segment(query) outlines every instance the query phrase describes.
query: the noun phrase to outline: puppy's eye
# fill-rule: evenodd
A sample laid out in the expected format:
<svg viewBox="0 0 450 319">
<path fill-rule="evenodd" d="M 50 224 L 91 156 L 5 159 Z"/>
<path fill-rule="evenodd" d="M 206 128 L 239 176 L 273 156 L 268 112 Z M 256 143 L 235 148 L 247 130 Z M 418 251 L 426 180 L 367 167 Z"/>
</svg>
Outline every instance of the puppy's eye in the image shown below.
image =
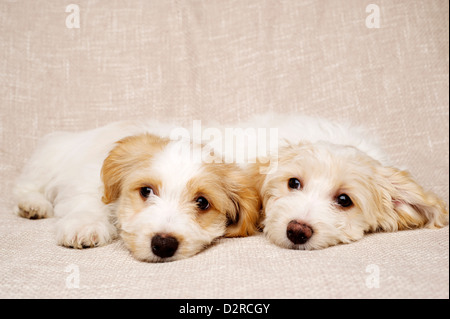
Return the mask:
<svg viewBox="0 0 450 319">
<path fill-rule="evenodd" d="M 353 203 L 350 197 L 346 194 L 341 194 L 337 196 L 336 201 L 338 205 L 345 208 L 349 207 L 353 205 Z"/>
<path fill-rule="evenodd" d="M 142 198 L 146 199 L 150 196 L 154 194 L 154 192 L 152 188 L 147 186 L 148 187 L 141 187 L 139 191 L 140 191 L 140 196 L 141 194 Z"/>
<path fill-rule="evenodd" d="M 196 199 L 197 207 L 201 210 L 205 210 L 209 209 L 210 205 L 210 204 L 207 199 L 202 196 L 201 196 Z"/>
<path fill-rule="evenodd" d="M 302 185 L 300 181 L 298 180 L 300 179 L 294 178 L 290 178 L 288 182 L 288 184 L 289 188 L 297 190 L 300 190 L 302 187 Z"/>
</svg>

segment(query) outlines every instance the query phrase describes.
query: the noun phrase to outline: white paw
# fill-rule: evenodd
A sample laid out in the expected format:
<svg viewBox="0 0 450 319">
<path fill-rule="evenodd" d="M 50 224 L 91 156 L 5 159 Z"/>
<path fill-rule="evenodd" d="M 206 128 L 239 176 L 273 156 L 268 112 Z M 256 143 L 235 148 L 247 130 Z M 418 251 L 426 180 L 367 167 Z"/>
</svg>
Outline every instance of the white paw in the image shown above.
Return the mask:
<svg viewBox="0 0 450 319">
<path fill-rule="evenodd" d="M 37 194 L 30 194 L 25 198 L 21 199 L 17 205 L 14 209 L 15 214 L 21 217 L 31 219 L 38 219 L 45 218 L 53 216 L 53 207 L 51 203 L 40 194 L 36 193 Z"/>
<path fill-rule="evenodd" d="M 67 247 L 81 249 L 101 246 L 106 245 L 112 241 L 117 235 L 117 230 L 113 225 L 106 221 L 100 220 L 87 220 L 84 218 L 78 219 L 71 217 L 60 219 L 56 226 L 57 240 L 57 244 Z"/>
</svg>

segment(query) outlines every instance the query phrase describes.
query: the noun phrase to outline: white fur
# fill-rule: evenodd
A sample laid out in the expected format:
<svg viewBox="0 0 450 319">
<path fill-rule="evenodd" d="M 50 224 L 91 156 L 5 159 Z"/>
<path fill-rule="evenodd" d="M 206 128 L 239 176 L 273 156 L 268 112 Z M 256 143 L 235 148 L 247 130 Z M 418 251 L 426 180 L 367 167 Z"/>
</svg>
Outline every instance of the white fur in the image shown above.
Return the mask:
<svg viewBox="0 0 450 319">
<path fill-rule="evenodd" d="M 325 119 L 308 117 L 299 115 L 267 114 L 257 116 L 237 126 L 244 128 L 277 128 L 279 144 L 270 149 L 268 156 L 270 165 L 277 161 L 276 169 L 263 176 L 259 186 L 263 203 L 264 221 L 264 232 L 271 241 L 283 247 L 298 249 L 318 249 L 342 243 L 347 243 L 361 239 L 366 232 L 381 230 L 391 231 L 408 228 L 427 227 L 441 227 L 448 224 L 448 213 L 442 201 L 433 194 L 424 191 L 406 172 L 390 167 L 388 159 L 379 145 L 376 138 L 370 135 L 368 131 L 360 127 L 355 127 L 348 123 L 334 123 Z M 313 234 L 306 243 L 300 244 L 293 243 L 287 236 L 287 226 L 293 220 L 307 225 L 313 230 Z M 345 209 L 336 204 L 336 196 L 343 193 L 349 195 L 356 204 Z M 301 190 L 288 189 L 289 178 L 301 178 L 304 184 Z M 265 162 L 265 158 L 259 157 L 260 161 Z"/>
<path fill-rule="evenodd" d="M 152 159 L 152 171 L 129 172 L 129 179 L 155 174 L 164 182 L 158 196 L 149 198 L 145 208 L 134 215 L 132 205 L 122 197 L 106 206 L 102 200 L 103 186 L 100 174 L 103 162 L 118 141 L 126 137 L 147 133 L 178 139 L 186 132 L 192 136 L 193 129 L 174 130 L 177 126 L 154 121 L 142 122 L 118 122 L 96 129 L 78 133 L 54 133 L 44 138 L 17 181 L 14 191 L 16 201 L 15 212 L 22 217 L 32 218 L 59 217 L 56 227 L 56 240 L 59 245 L 78 248 L 106 245 L 118 236 L 118 228 L 123 231 L 128 246 L 138 259 L 149 261 L 161 261 L 151 250 L 148 238 L 158 233 L 173 233 L 183 238 L 176 255 L 166 260 L 173 260 L 191 256 L 225 232 L 226 217 L 223 213 L 217 220 L 201 225 L 196 221 L 192 202 L 182 203 L 181 199 L 192 177 L 205 174 L 200 158 L 246 158 L 250 163 L 239 163 L 243 168 L 251 170 L 257 158 L 241 156 L 253 145 L 266 151 L 262 154 L 253 154 L 262 162 L 269 158 L 274 169 L 264 176 L 259 186 L 265 215 L 264 231 L 268 238 L 277 244 L 288 248 L 309 249 L 322 248 L 339 243 L 347 243 L 361 238 L 366 231 L 387 230 L 419 226 L 440 227 L 448 222 L 448 213 L 439 199 L 426 192 L 401 171 L 387 168 L 388 160 L 374 138 L 365 130 L 346 123 L 337 124 L 327 120 L 296 115 L 264 114 L 229 128 L 277 128 L 276 143 L 267 135 L 257 140 L 251 138 L 230 149 L 224 146 L 227 125 L 218 125 L 213 139 L 202 139 L 207 147 L 195 146 L 185 141 L 172 142 Z M 231 236 L 250 234 L 256 229 L 257 217 L 251 212 L 258 204 L 251 194 L 243 194 L 247 186 L 228 185 L 232 202 L 236 200 L 238 191 L 248 200 L 248 205 L 233 203 L 229 207 L 244 207 L 248 214 L 242 214 L 237 226 L 227 233 Z M 299 220 L 311 226 L 315 233 L 306 244 L 293 245 L 286 236 L 286 226 L 292 220 Z M 354 208 L 343 210 L 335 205 L 335 193 L 346 187 L 353 190 L 351 196 L 358 204 Z M 290 177 L 302 177 L 308 175 L 307 183 L 301 191 L 294 192 L 285 187 Z M 215 156 L 209 156 L 211 147 L 215 150 Z M 382 203 L 376 202 L 376 196 L 383 199 Z M 255 175 L 255 185 L 261 179 Z"/>
<path fill-rule="evenodd" d="M 116 228 L 109 222 L 108 210 L 101 201 L 103 191 L 100 176 L 102 164 L 108 153 L 117 141 L 127 136 L 147 131 L 142 123 L 118 122 L 97 129 L 74 133 L 64 132 L 57 132 L 44 137 L 16 182 L 14 189 L 14 193 L 16 200 L 15 213 L 25 217 L 38 218 L 43 218 L 55 216 L 60 218 L 56 225 L 56 239 L 58 244 L 73 247 L 80 248 L 84 245 L 90 246 L 105 245 L 117 236 Z M 159 130 L 163 133 L 164 129 L 160 126 Z M 30 213 L 30 206 L 34 208 Z"/>
<path fill-rule="evenodd" d="M 14 189 L 16 204 L 14 211 L 20 216 L 33 219 L 56 216 L 56 240 L 59 245 L 76 248 L 92 247 L 106 245 L 120 234 L 129 249 L 137 259 L 151 262 L 176 260 L 192 256 L 210 244 L 216 238 L 223 236 L 246 236 L 255 232 L 259 201 L 256 189 L 251 189 L 250 183 L 234 172 L 237 166 L 224 164 L 205 164 L 201 160 L 210 151 L 173 133 L 181 130 L 174 125 L 153 121 L 141 122 L 118 122 L 96 129 L 75 133 L 62 132 L 50 134 L 43 139 L 16 182 Z M 179 243 L 173 255 L 158 255 L 152 239 L 160 236 L 174 238 Z M 157 193 L 145 198 L 140 195 L 140 189 L 156 180 L 159 188 Z M 210 205 L 208 209 L 201 209 L 196 201 L 200 197 L 207 198 Z"/>
<path fill-rule="evenodd" d="M 174 126 L 150 121 L 146 123 L 136 122 L 119 122 L 95 129 L 78 133 L 59 132 L 48 135 L 42 141 L 16 182 L 14 192 L 16 200 L 15 213 L 28 218 L 43 218 L 55 216 L 59 218 L 56 224 L 56 240 L 59 245 L 77 248 L 100 246 L 107 244 L 117 237 L 118 231 L 115 225 L 115 205 L 102 204 L 103 186 L 100 176 L 103 161 L 114 146 L 115 142 L 125 137 L 149 132 L 165 136 L 169 135 Z M 192 230 L 181 229 L 189 224 L 196 224 L 191 221 L 183 219 L 178 206 L 169 211 L 166 207 L 170 201 L 176 202 L 189 177 L 200 170 L 200 164 L 193 164 L 190 155 L 189 144 L 182 142 L 171 142 L 175 144 L 157 158 L 155 165 L 159 165 L 159 169 L 168 189 L 163 192 L 166 198 L 153 208 L 158 214 L 143 212 L 135 222 L 124 225 L 125 229 L 141 227 L 147 231 L 154 219 L 168 211 L 178 216 L 166 215 L 165 221 L 161 220 L 152 225 L 153 232 L 166 231 L 184 232 Z M 200 238 L 189 250 L 189 254 L 200 246 L 209 244 L 215 237 L 223 235 L 223 226 L 211 235 L 196 231 Z M 146 243 L 148 253 L 147 260 L 151 253 L 149 249 L 150 245 L 147 237 Z"/>
<path fill-rule="evenodd" d="M 158 196 L 152 195 L 147 200 L 147 206 L 132 217 L 126 216 L 133 212 L 131 207 L 120 199 L 118 204 L 120 207 L 117 212 L 119 216 L 120 229 L 125 233 L 134 235 L 133 240 L 124 240 L 137 259 L 151 262 L 170 261 L 192 256 L 207 246 L 215 239 L 225 234 L 225 219 L 213 223 L 207 227 L 202 227 L 196 220 L 195 204 L 183 202 L 183 196 L 189 182 L 194 176 L 201 176 L 203 168 L 200 162 L 193 161 L 191 144 L 183 142 L 171 142 L 161 153 L 156 154 L 152 160 L 152 169 L 148 173 L 144 170 L 137 173 L 141 176 L 152 175 L 152 177 L 163 181 L 162 187 L 159 191 Z M 161 233 L 182 237 L 178 251 L 173 257 L 163 259 L 153 254 L 149 243 L 151 238 Z"/>
</svg>

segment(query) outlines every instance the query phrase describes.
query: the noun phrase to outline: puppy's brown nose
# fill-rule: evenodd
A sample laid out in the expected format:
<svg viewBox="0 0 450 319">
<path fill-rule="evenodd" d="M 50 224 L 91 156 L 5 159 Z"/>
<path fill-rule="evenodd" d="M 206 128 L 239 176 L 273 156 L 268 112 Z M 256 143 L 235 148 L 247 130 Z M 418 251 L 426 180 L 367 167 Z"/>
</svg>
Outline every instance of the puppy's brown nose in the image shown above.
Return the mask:
<svg viewBox="0 0 450 319">
<path fill-rule="evenodd" d="M 179 244 L 177 239 L 174 237 L 167 234 L 157 234 L 152 238 L 151 243 L 151 248 L 153 253 L 158 256 L 162 258 L 165 258 L 172 257 L 175 253 L 177 249 Z"/>
<path fill-rule="evenodd" d="M 307 224 L 300 221 L 295 220 L 291 220 L 293 221 L 290 221 L 287 227 L 287 236 L 289 240 L 295 244 L 303 244 L 307 242 L 309 240 L 313 233 L 313 229 Z"/>
</svg>

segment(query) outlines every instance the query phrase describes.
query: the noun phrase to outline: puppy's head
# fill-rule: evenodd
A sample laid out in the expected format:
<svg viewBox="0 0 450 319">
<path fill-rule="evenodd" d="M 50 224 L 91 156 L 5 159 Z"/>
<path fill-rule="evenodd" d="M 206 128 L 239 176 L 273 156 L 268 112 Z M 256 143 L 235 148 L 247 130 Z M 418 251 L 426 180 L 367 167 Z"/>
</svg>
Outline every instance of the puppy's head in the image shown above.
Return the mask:
<svg viewBox="0 0 450 319">
<path fill-rule="evenodd" d="M 385 167 L 362 152 L 352 147 L 322 143 L 304 144 L 287 146 L 279 150 L 279 164 L 277 172 L 264 176 L 259 186 L 265 214 L 264 231 L 270 240 L 283 247 L 297 249 L 319 249 L 340 243 L 347 243 L 360 239 L 365 232 L 382 230 L 391 231 L 424 227 L 431 228 L 442 227 L 448 223 L 448 212 L 444 204 L 436 195 L 424 191 L 411 177 L 407 172 L 390 167 Z"/>
<path fill-rule="evenodd" d="M 193 154 L 200 146 L 181 141 L 176 142 L 162 139 L 148 134 L 125 138 L 117 143 L 104 162 L 102 169 L 102 178 L 104 185 L 103 203 L 112 205 L 117 214 L 117 225 L 121 231 L 121 236 L 129 249 L 137 259 L 152 262 L 176 260 L 192 256 L 210 244 L 215 239 L 222 236 L 246 236 L 255 233 L 259 216 L 259 196 L 249 180 L 243 176 L 236 165 L 217 163 L 203 163 L 194 160 Z"/>
</svg>

